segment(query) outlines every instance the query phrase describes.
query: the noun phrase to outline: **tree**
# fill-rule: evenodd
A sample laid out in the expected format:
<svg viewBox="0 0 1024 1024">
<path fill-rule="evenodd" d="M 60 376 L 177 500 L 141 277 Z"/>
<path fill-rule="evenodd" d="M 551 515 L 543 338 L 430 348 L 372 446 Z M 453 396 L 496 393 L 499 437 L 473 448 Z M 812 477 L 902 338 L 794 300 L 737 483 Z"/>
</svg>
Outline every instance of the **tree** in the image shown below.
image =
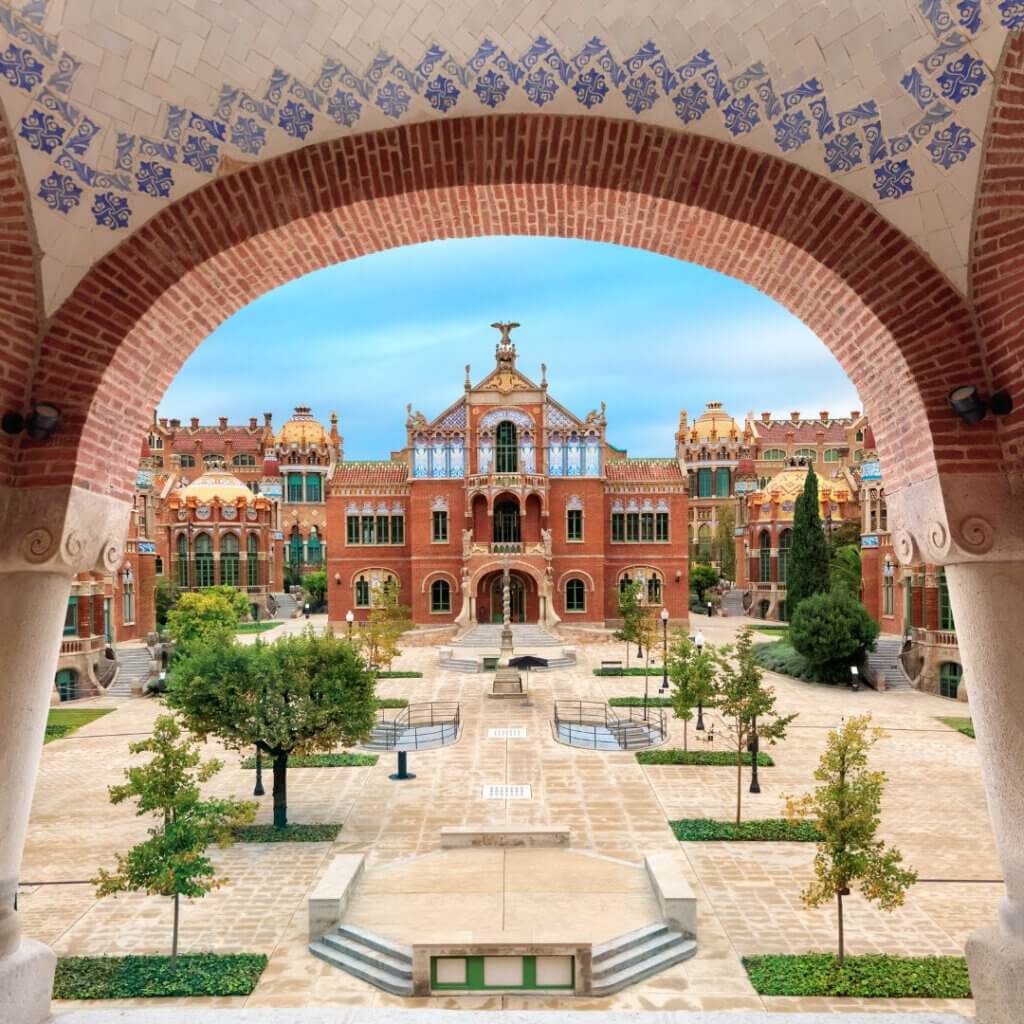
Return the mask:
<svg viewBox="0 0 1024 1024">
<path fill-rule="evenodd" d="M 859 545 L 845 545 L 830 548 L 830 568 L 831 590 L 844 593 L 854 598 L 859 599 L 861 587 L 861 558 Z"/>
<path fill-rule="evenodd" d="M 885 772 L 868 770 L 868 754 L 883 732 L 870 726 L 871 715 L 853 717 L 828 735 L 827 747 L 813 776 L 822 784 L 811 794 L 787 800 L 786 813 L 791 818 L 812 816 L 820 836 L 814 861 L 815 880 L 800 895 L 807 907 L 818 907 L 836 898 L 838 920 L 838 965 L 843 966 L 845 953 L 844 938 L 843 897 L 849 895 L 851 885 L 858 883 L 862 895 L 886 912 L 903 905 L 905 892 L 917 879 L 916 872 L 901 867 L 902 855 L 875 837 L 880 821 L 881 798 L 886 780 Z"/>
<path fill-rule="evenodd" d="M 251 605 L 246 594 L 242 590 L 229 585 L 221 584 L 204 589 L 204 593 L 222 596 L 229 602 L 235 611 L 238 622 L 247 619 L 251 613 Z"/>
<path fill-rule="evenodd" d="M 213 642 L 228 643 L 234 635 L 239 622 L 238 602 L 219 588 L 209 588 L 200 592 L 186 593 L 181 595 L 175 607 L 167 613 L 167 632 L 178 645 L 180 651 L 197 642 Z M 236 590 L 231 594 L 240 596 Z"/>
<path fill-rule="evenodd" d="M 688 723 L 694 716 L 694 708 L 699 705 L 710 706 L 714 701 L 715 663 L 709 648 L 698 650 L 683 631 L 678 631 L 670 644 L 667 665 L 668 674 L 673 686 L 671 696 L 673 711 L 676 718 L 684 721 L 684 750 L 688 750 Z"/>
<path fill-rule="evenodd" d="M 834 550 L 842 547 L 853 546 L 859 549 L 861 540 L 861 522 L 857 520 L 850 520 L 834 525 L 827 538 L 830 547 Z"/>
<path fill-rule="evenodd" d="M 394 660 L 401 652 L 398 646 L 399 638 L 411 627 L 411 609 L 400 603 L 397 583 L 390 579 L 374 586 L 371 595 L 371 609 L 364 626 L 360 631 L 358 640 L 371 667 L 386 665 L 389 671 Z"/>
<path fill-rule="evenodd" d="M 829 590 L 829 553 L 820 518 L 817 478 L 812 465 L 808 470 L 803 493 L 796 499 L 792 540 L 787 573 L 787 607 L 790 620 L 803 600 L 815 594 Z"/>
<path fill-rule="evenodd" d="M 797 715 L 782 717 L 775 710 L 776 697 L 773 688 L 763 685 L 763 671 L 753 655 L 753 633 L 750 627 L 743 627 L 738 634 L 735 644 L 718 647 L 712 653 L 717 669 L 714 704 L 735 741 L 737 770 L 736 809 L 736 823 L 741 821 L 742 769 L 743 754 L 755 738 L 767 740 L 771 744 L 785 736 L 786 729 Z"/>
<path fill-rule="evenodd" d="M 322 608 L 325 602 L 327 590 L 327 571 L 322 569 L 305 574 L 302 579 L 302 586 L 313 608 Z"/>
<path fill-rule="evenodd" d="M 719 573 L 710 565 L 703 563 L 691 563 L 689 567 L 689 589 L 696 594 L 699 601 L 704 605 L 706 592 L 718 584 L 720 580 Z"/>
<path fill-rule="evenodd" d="M 880 629 L 858 600 L 838 590 L 825 594 L 818 594 L 806 599 L 791 617 L 788 634 L 791 645 L 805 657 L 821 680 L 827 682 L 843 682 L 849 678 L 849 667 L 862 661 L 866 652 L 873 649 Z"/>
<path fill-rule="evenodd" d="M 735 509 L 731 504 L 719 507 L 716 529 L 715 541 L 719 555 L 719 573 L 722 578 L 735 581 L 736 572 L 735 549 Z"/>
<path fill-rule="evenodd" d="M 158 631 L 166 627 L 168 614 L 180 598 L 180 591 L 177 585 L 170 577 L 165 576 L 157 581 L 154 590 L 155 618 Z"/>
<path fill-rule="evenodd" d="M 618 589 L 617 604 L 618 617 L 622 620 L 622 626 L 613 634 L 615 639 L 626 642 L 626 666 L 629 667 L 630 643 L 639 643 L 640 623 L 646 613 L 643 603 L 643 584 L 638 580 L 627 579 Z"/>
<path fill-rule="evenodd" d="M 177 958 L 180 897 L 199 898 L 229 881 L 216 876 L 214 866 L 205 853 L 210 844 L 227 845 L 235 827 L 253 820 L 257 805 L 253 802 L 240 802 L 229 799 L 202 800 L 199 787 L 221 769 L 222 763 L 216 759 L 201 763 L 197 745 L 183 734 L 172 715 L 160 715 L 155 721 L 152 736 L 128 746 L 131 753 L 152 753 L 150 761 L 124 770 L 128 782 L 108 788 L 113 805 L 133 797 L 137 803 L 136 814 L 155 814 L 159 822 L 149 830 L 149 837 L 124 855 L 118 854 L 115 873 L 102 868 L 92 880 L 99 898 L 129 890 L 173 898 L 172 965 Z"/>
<path fill-rule="evenodd" d="M 271 644 L 243 645 L 236 643 L 199 642 L 191 645 L 173 664 L 167 692 L 167 703 L 180 712 L 188 728 L 203 740 L 212 734 L 231 750 L 257 748 L 271 758 L 273 769 L 273 811 L 275 828 L 287 826 L 287 764 L 289 755 L 329 751 L 341 743 L 348 745 L 368 735 L 376 719 L 374 678 L 353 646 L 329 633 L 317 636 L 311 628 L 299 635 L 283 637 Z"/>
<path fill-rule="evenodd" d="M 649 606 L 641 606 L 642 613 L 637 622 L 637 634 L 636 638 L 640 649 L 644 651 L 645 665 L 645 694 L 647 683 L 646 677 L 649 673 L 652 651 L 658 640 L 660 621 L 659 609 Z M 646 703 L 645 705 L 645 718 L 646 716 Z"/>
</svg>

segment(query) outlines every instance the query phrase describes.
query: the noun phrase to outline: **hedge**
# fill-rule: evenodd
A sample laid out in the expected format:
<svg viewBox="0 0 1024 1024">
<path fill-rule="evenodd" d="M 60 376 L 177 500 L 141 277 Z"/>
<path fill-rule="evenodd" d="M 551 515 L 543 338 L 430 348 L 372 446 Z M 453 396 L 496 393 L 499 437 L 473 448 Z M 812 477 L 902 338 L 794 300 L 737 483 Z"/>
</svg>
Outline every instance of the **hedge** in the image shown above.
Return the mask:
<svg viewBox="0 0 1024 1024">
<path fill-rule="evenodd" d="M 615 697 L 609 698 L 607 702 L 609 706 L 616 707 L 643 707 L 645 703 L 643 697 L 633 697 Z M 672 707 L 673 703 L 671 698 L 663 697 L 649 697 L 646 702 L 648 707 Z"/>
<path fill-rule="evenodd" d="M 940 717 L 939 720 L 951 728 L 972 739 L 976 739 L 972 719 L 963 717 Z"/>
<path fill-rule="evenodd" d="M 598 676 L 636 676 L 661 677 L 663 674 L 661 665 L 652 665 L 648 668 L 638 668 L 634 667 L 617 669 L 609 669 L 597 668 L 593 669 L 593 675 Z"/>
<path fill-rule="evenodd" d="M 112 999 L 152 997 L 211 996 L 245 996 L 253 991 L 269 959 L 263 954 L 204 954 L 181 954 L 172 968 L 170 956 L 140 956 L 66 957 L 58 959 L 52 996 L 56 999 Z"/>
<path fill-rule="evenodd" d="M 966 999 L 971 997 L 971 988 L 965 959 L 958 956 L 912 958 L 887 955 L 847 956 L 841 968 L 832 954 L 809 953 L 797 955 L 765 955 L 744 957 L 742 961 L 756 993 L 768 996 L 808 996 L 882 998 L 929 998 Z"/>
<path fill-rule="evenodd" d="M 408 700 L 403 698 L 377 698 L 377 709 L 385 708 L 392 709 L 399 708 L 404 708 L 408 706 Z"/>
<path fill-rule="evenodd" d="M 779 640 L 771 643 L 756 644 L 753 648 L 754 657 L 761 666 L 772 671 L 806 681 L 819 682 L 817 674 L 811 667 L 806 658 L 794 649 L 788 641 Z"/>
<path fill-rule="evenodd" d="M 418 671 L 380 671 L 375 673 L 376 679 L 420 678 L 423 678 L 423 673 Z"/>
<path fill-rule="evenodd" d="M 732 821 L 722 821 L 704 818 L 678 820 L 669 822 L 675 836 L 680 841 L 759 841 L 816 842 L 821 838 L 812 821 L 803 820 L 775 819 L 758 819 L 736 823 Z"/>
<path fill-rule="evenodd" d="M 332 824 L 317 823 L 313 824 L 289 824 L 283 829 L 277 829 L 271 824 L 260 824 L 237 826 L 232 833 L 235 842 L 252 843 L 296 842 L 332 842 L 342 830 L 342 824 Z"/>
<path fill-rule="evenodd" d="M 355 754 L 346 752 L 336 753 L 305 755 L 292 755 L 288 758 L 287 767 L 292 768 L 334 768 L 372 766 L 376 764 L 378 760 L 377 755 Z M 255 757 L 244 758 L 241 764 L 242 769 L 255 769 L 256 765 Z M 263 767 L 270 767 L 271 763 L 268 759 L 264 758 Z"/>
<path fill-rule="evenodd" d="M 716 751 L 702 750 L 686 751 L 676 748 L 669 748 L 636 752 L 636 757 L 639 764 L 652 765 L 688 765 L 736 767 L 736 751 Z M 758 767 L 774 767 L 775 763 L 768 753 L 758 752 Z M 742 764 L 749 767 L 752 759 L 749 752 L 743 751 L 742 756 Z"/>
</svg>

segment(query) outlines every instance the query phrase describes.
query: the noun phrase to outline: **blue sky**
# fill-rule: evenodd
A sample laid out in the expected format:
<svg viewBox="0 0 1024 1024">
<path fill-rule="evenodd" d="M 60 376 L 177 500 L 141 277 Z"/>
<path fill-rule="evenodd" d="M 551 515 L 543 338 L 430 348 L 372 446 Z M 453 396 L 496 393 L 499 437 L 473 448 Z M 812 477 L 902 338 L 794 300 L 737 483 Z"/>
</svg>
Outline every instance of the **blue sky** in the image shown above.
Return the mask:
<svg viewBox="0 0 1024 1024">
<path fill-rule="evenodd" d="M 492 369 L 498 333 L 487 325 L 499 319 L 521 322 L 515 337 L 520 371 L 539 382 L 541 362 L 547 363 L 550 394 L 580 416 L 606 401 L 609 441 L 636 456 L 671 455 L 681 407 L 695 417 L 709 400 L 721 400 L 734 416 L 760 411 L 846 414 L 860 405 L 855 389 L 824 344 L 784 308 L 747 285 L 692 264 L 624 247 L 565 239 L 493 237 L 435 242 L 391 250 L 326 268 L 267 293 L 223 323 L 191 356 L 165 395 L 159 414 L 209 423 L 226 414 L 236 424 L 271 410 L 278 426 L 297 404 L 308 404 L 324 423 L 337 410 L 347 459 L 383 458 L 403 444 L 407 401 L 431 418 L 461 395 L 465 363 L 471 363 L 474 384 Z"/>
</svg>

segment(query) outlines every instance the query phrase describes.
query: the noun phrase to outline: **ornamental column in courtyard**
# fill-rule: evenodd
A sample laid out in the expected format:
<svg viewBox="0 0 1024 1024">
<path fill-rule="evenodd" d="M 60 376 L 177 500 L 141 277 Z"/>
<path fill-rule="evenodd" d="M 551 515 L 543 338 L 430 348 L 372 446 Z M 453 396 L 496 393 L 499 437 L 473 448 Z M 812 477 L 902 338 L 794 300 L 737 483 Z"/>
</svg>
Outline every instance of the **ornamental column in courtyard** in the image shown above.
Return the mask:
<svg viewBox="0 0 1024 1024">
<path fill-rule="evenodd" d="M 1016 1024 L 1024 1001 L 1024 676 L 1021 669 L 1024 659 L 1024 518 L 1005 478 L 977 476 L 966 478 L 947 477 L 915 485 L 890 497 L 889 508 L 904 527 L 894 534 L 894 550 L 902 563 L 924 562 L 945 566 L 958 641 L 965 668 L 964 677 L 996 847 L 1006 888 L 996 925 L 979 929 L 968 938 L 966 952 L 979 1024 Z"/>
<path fill-rule="evenodd" d="M 30 489 L 0 489 L 0 601 L 0 927 L 0 1005 L 6 1009 L 5 1024 L 38 1024 L 48 1018 L 55 961 L 54 953 L 42 943 L 23 937 L 15 902 L 28 823 L 72 577 L 82 571 L 116 572 L 123 560 L 130 504 L 66 486 Z"/>
</svg>

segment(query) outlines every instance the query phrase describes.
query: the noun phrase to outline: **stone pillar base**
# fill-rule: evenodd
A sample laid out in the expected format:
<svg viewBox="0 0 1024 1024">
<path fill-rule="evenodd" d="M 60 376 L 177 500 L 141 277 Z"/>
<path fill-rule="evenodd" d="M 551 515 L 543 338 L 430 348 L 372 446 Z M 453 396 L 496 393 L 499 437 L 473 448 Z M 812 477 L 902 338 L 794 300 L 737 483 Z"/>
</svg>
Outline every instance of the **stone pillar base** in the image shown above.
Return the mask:
<svg viewBox="0 0 1024 1024">
<path fill-rule="evenodd" d="M 1024 998 L 1024 942 L 1008 937 L 997 926 L 977 930 L 967 940 L 965 953 L 968 965 L 975 1002 L 976 1024 L 1015 1024 L 1020 1021 Z"/>
<path fill-rule="evenodd" d="M 3 1011 L 3 1024 L 42 1024 L 50 1018 L 50 1003 L 57 957 L 49 947 L 35 940 L 23 939 L 13 953 L 0 959 L 0 1007 Z"/>
</svg>

